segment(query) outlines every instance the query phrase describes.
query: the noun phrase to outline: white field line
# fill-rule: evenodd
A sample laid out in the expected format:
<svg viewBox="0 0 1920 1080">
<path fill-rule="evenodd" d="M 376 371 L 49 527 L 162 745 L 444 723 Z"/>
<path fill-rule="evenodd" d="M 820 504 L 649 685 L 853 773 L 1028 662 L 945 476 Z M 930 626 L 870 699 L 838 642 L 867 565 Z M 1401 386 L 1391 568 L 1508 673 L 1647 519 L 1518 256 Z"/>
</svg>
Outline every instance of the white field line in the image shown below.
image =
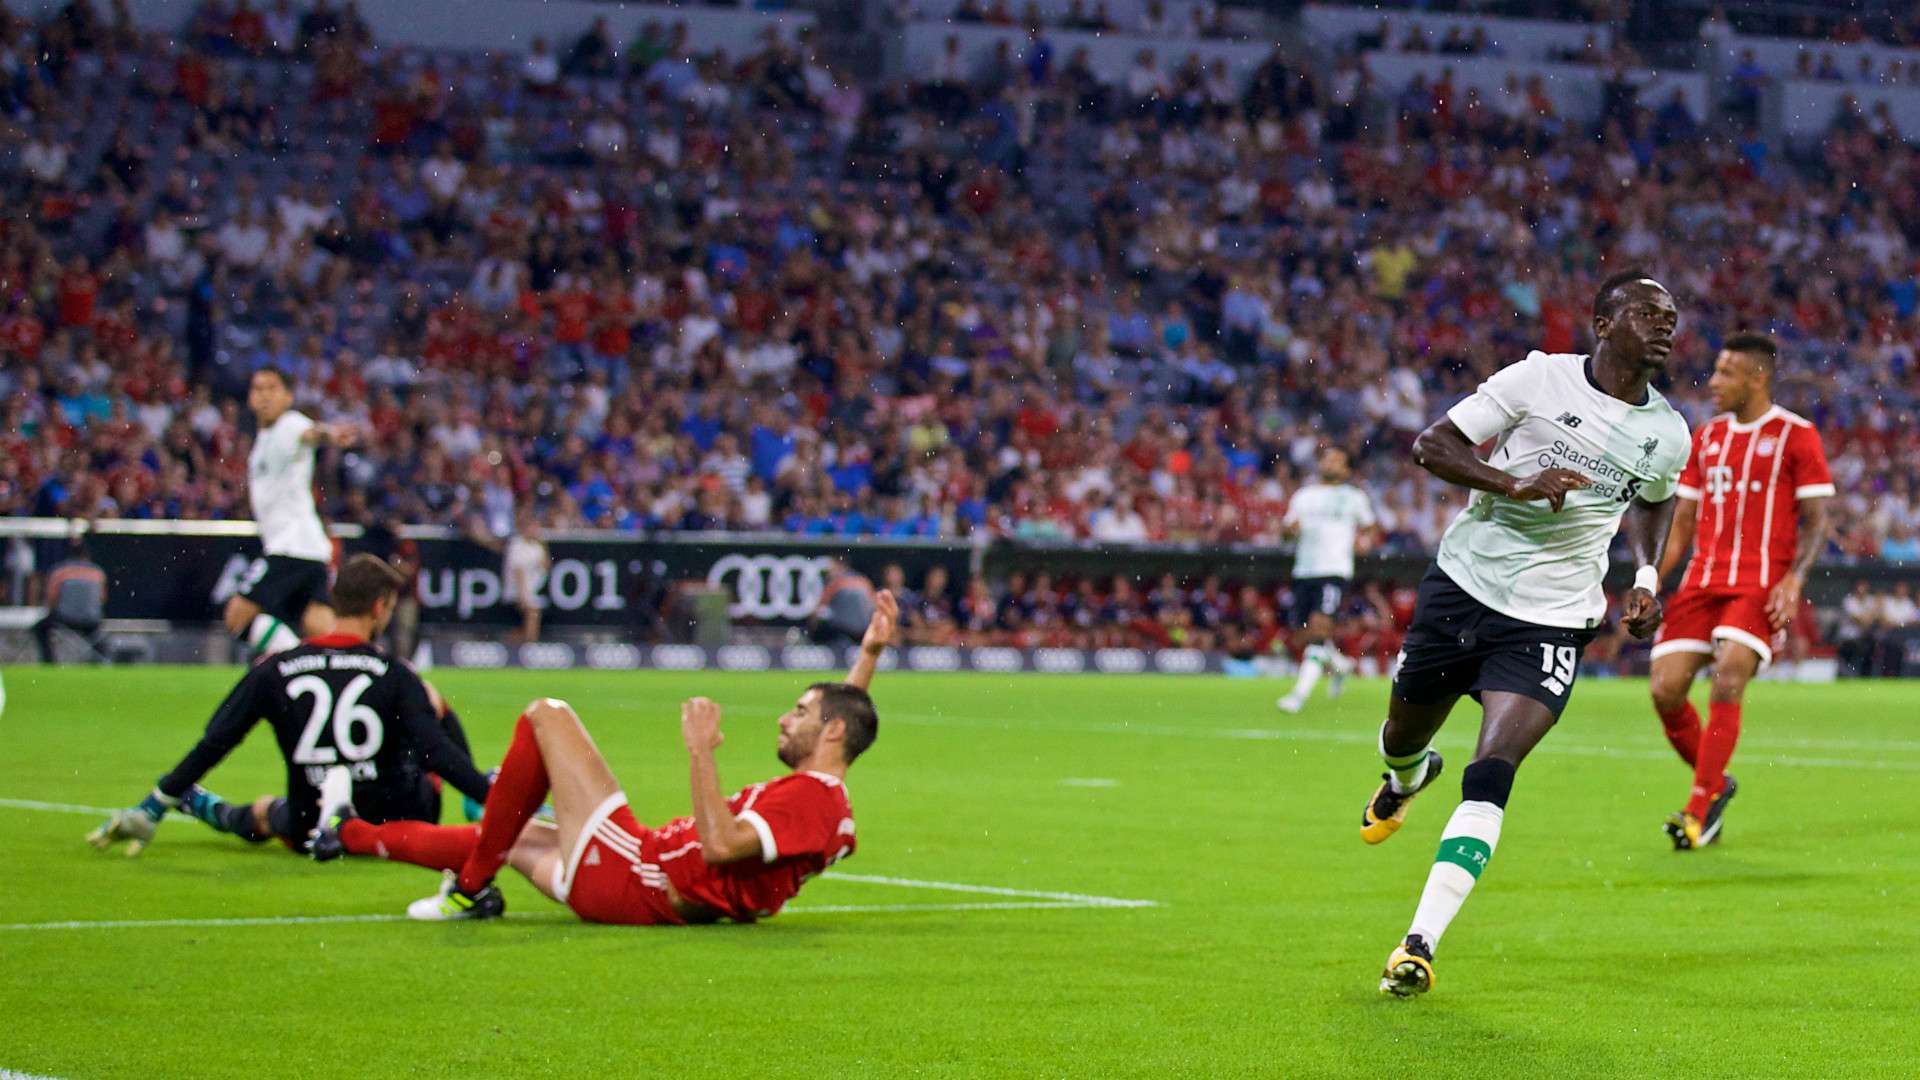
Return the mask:
<svg viewBox="0 0 1920 1080">
<path fill-rule="evenodd" d="M 782 915 L 800 915 L 842 913 L 976 912 L 985 911 L 1093 909 L 1138 906 L 1049 901 L 1009 901 L 996 902 L 917 904 L 845 905 L 796 906 L 783 909 Z"/>
<path fill-rule="evenodd" d="M 0 799 L 0 807 L 25 810 L 94 815 L 101 815 L 113 813 L 112 809 L 64 803 L 17 799 Z M 0 1073 L 0 1080 L 5 1080 L 5 1076 Z"/>
<path fill-rule="evenodd" d="M 1158 906 L 1157 901 L 1130 899 L 1083 894 L 1016 889 L 1003 887 L 855 874 L 829 871 L 820 875 L 828 879 L 950 892 L 973 893 L 1066 902 L 1085 906 L 1138 908 Z"/>
<path fill-rule="evenodd" d="M 407 922 L 403 914 L 363 914 L 355 915 L 180 919 L 64 921 L 0 924 L 0 932 L 184 928 L 222 928 Z M 874 913 L 887 914 L 1031 910 L 1106 909 L 1154 905 L 1149 902 L 1120 904 L 1067 901 L 1010 901 L 1000 902 L 796 906 L 785 909 L 782 915 L 805 915 Z M 577 920 L 556 915 L 514 915 L 505 916 L 514 922 L 572 923 Z M 0 1080 L 23 1075 L 0 1072 Z"/>
<path fill-rule="evenodd" d="M 1378 734 L 1341 730 L 1286 728 L 1219 728 L 1090 721 L 1051 722 L 1041 726 L 1002 721 L 934 714 L 888 713 L 889 722 L 911 726 L 1006 730 L 1030 733 L 1130 734 L 1163 737 L 1205 738 L 1240 741 L 1319 742 L 1376 747 Z M 1757 756 L 1750 754 L 1742 758 L 1752 764 L 1893 771 L 1920 771 L 1920 761 L 1786 755 Z M 1625 760 L 1667 761 L 1674 757 L 1671 750 L 1639 750 L 1561 740 L 1550 735 L 1542 745 L 1543 753 Z M 1916 743 L 1874 743 L 1862 741 L 1833 747 L 1893 753 Z M 1775 744 L 1817 749 L 1825 745 L 1811 740 L 1790 740 Z M 1742 746 L 1750 750 L 1765 748 L 1767 740 L 1742 741 Z"/>
<path fill-rule="evenodd" d="M 0 1080 L 56 1080 L 56 1078 L 46 1077 L 35 1074 L 28 1074 L 6 1069 L 0 1067 Z"/>
<path fill-rule="evenodd" d="M 856 883 L 948 892 L 992 895 L 1018 898 L 1018 902 L 796 906 L 786 909 L 786 914 L 879 913 L 1157 907 L 1157 901 L 870 875 L 828 871 L 822 877 Z M 365 914 L 357 915 L 189 919 L 114 920 L 0 924 L 0 931 L 157 928 L 174 927 L 234 927 L 387 922 L 404 921 L 407 916 L 396 914 Z M 73 814 L 102 815 L 113 812 L 109 808 L 31 800 L 0 798 L 0 808 Z"/>
<path fill-rule="evenodd" d="M 0 931 L 120 929 L 170 928 L 177 927 L 236 927 L 372 923 L 406 921 L 405 914 L 358 914 L 353 915 L 164 919 L 132 920 L 85 920 L 0 924 Z"/>
</svg>

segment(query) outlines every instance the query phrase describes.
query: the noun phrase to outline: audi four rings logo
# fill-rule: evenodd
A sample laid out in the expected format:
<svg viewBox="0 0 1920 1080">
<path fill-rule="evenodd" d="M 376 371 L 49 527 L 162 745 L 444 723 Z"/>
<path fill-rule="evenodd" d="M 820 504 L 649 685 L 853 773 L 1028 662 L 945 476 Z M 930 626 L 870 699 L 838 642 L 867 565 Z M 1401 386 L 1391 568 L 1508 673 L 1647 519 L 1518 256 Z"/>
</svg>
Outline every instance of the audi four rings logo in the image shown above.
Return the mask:
<svg viewBox="0 0 1920 1080">
<path fill-rule="evenodd" d="M 1154 653 L 1154 663 L 1162 672 L 1186 674 L 1203 672 L 1206 666 L 1206 655 L 1198 649 L 1162 649 Z"/>
<path fill-rule="evenodd" d="M 730 554 L 719 559 L 708 572 L 707 583 L 713 588 L 725 588 L 729 577 L 734 578 L 732 588 L 737 601 L 729 607 L 731 615 L 767 619 L 805 619 L 817 609 L 825 588 L 830 561 L 823 557 Z"/>
<path fill-rule="evenodd" d="M 975 670 L 987 672 L 1013 672 L 1021 670 L 1024 664 L 1023 654 L 1017 649 L 1002 647 L 983 647 L 972 650 L 971 660 Z"/>
</svg>

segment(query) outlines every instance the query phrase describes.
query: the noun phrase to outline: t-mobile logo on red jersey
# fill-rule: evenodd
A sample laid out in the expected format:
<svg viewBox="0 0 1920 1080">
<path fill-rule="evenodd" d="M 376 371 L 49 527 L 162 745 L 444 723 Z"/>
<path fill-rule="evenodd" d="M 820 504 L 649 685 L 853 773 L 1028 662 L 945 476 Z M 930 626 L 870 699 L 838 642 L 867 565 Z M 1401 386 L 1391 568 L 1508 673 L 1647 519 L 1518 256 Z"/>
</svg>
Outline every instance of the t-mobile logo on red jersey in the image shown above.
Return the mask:
<svg viewBox="0 0 1920 1080">
<path fill-rule="evenodd" d="M 1733 486 L 1734 469 L 1729 466 L 1711 466 L 1706 471 L 1706 490 L 1712 503 L 1716 505 L 1722 504 Z"/>
</svg>

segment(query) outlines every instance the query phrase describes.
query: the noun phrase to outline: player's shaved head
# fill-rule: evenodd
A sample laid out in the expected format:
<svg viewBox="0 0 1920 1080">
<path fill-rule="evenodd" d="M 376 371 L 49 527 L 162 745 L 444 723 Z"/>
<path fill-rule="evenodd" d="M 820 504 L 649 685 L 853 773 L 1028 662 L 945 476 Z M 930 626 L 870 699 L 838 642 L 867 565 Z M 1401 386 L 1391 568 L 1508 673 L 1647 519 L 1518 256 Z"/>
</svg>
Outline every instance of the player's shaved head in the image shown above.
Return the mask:
<svg viewBox="0 0 1920 1080">
<path fill-rule="evenodd" d="M 843 745 L 846 763 L 850 764 L 873 743 L 877 736 L 878 717 L 875 707 L 867 691 L 846 682 L 819 682 L 809 686 L 809 692 L 820 693 L 820 720 L 823 725 L 837 719 L 845 724 L 845 735 Z"/>
<path fill-rule="evenodd" d="M 1643 269 L 1633 268 L 1618 272 L 1603 280 L 1595 294 L 1593 312 L 1595 318 L 1611 319 L 1642 289 L 1649 288 L 1664 293 L 1668 290 Z"/>
<path fill-rule="evenodd" d="M 370 616 L 381 599 L 397 595 L 407 582 L 404 574 L 382 558 L 369 553 L 360 553 L 349 558 L 338 574 L 332 590 L 333 607 L 337 616 L 345 618 Z"/>
</svg>

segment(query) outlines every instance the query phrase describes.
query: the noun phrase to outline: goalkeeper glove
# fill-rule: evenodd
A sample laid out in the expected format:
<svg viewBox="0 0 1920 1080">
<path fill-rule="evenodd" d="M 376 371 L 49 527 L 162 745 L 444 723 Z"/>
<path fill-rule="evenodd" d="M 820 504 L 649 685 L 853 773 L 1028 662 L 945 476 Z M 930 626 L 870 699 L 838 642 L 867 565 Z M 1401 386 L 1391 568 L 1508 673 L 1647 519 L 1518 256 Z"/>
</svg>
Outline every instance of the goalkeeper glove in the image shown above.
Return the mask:
<svg viewBox="0 0 1920 1080">
<path fill-rule="evenodd" d="M 158 824 L 170 808 L 178 808 L 180 801 L 155 789 L 136 807 L 113 812 L 107 821 L 88 834 L 87 841 L 98 849 L 106 850 L 117 840 L 127 840 L 126 857 L 136 857 L 153 838 Z"/>
</svg>

